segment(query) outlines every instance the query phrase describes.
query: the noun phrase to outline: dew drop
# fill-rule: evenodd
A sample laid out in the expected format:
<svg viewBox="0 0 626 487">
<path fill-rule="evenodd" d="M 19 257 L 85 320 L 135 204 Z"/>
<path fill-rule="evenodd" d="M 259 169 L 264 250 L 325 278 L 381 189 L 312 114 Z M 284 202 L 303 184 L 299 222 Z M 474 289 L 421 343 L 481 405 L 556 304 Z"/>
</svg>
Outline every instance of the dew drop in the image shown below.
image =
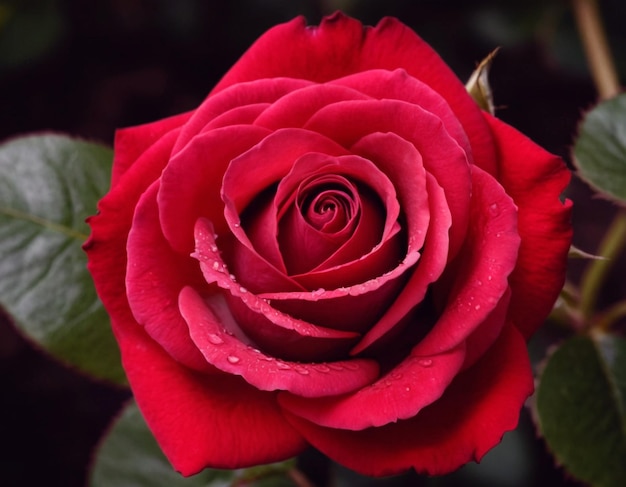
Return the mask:
<svg viewBox="0 0 626 487">
<path fill-rule="evenodd" d="M 478 286 L 482 286 L 483 282 L 482 281 L 478 279 L 477 281 L 476 279 L 476 285 Z"/>
<path fill-rule="evenodd" d="M 220 265 L 219 262 L 215 261 L 214 261 L 212 265 L 212 268 L 217 271 L 221 270 L 220 269 Z"/>
<path fill-rule="evenodd" d="M 208 337 L 207 336 L 209 342 L 216 345 L 219 345 L 224 343 L 224 341 L 219 335 L 215 334 L 209 334 Z"/>
<path fill-rule="evenodd" d="M 475 306 L 475 310 L 480 310 L 481 306 L 482 305 L 478 304 Z"/>
<path fill-rule="evenodd" d="M 277 361 L 276 364 L 277 368 L 284 370 L 288 370 L 291 369 L 291 366 L 283 362 Z"/>
<path fill-rule="evenodd" d="M 240 222 L 237 222 L 233 224 L 234 228 L 239 228 L 241 226 Z"/>
<path fill-rule="evenodd" d="M 332 370 L 337 371 L 341 371 L 344 369 L 343 366 L 337 363 L 328 363 L 327 366 Z"/>
<path fill-rule="evenodd" d="M 358 363 L 348 361 L 343 364 L 343 367 L 344 365 L 345 369 L 355 371 L 359 369 L 360 367 Z"/>
<path fill-rule="evenodd" d="M 239 289 L 240 292 L 243 293 L 247 293 L 247 289 L 245 287 L 241 286 Z"/>
<path fill-rule="evenodd" d="M 231 281 L 236 282 L 236 276 L 233 274 L 229 274 L 229 276 L 231 280 Z"/>
<path fill-rule="evenodd" d="M 492 276 L 490 274 L 487 278 L 488 281 L 491 281 L 492 280 Z"/>
<path fill-rule="evenodd" d="M 230 355 L 227 357 L 227 361 L 232 364 L 236 364 L 240 362 L 240 358 L 232 355 Z"/>
<path fill-rule="evenodd" d="M 297 367 L 295 368 L 296 372 L 297 372 L 302 375 L 309 375 L 309 373 L 310 373 L 308 369 L 304 367 Z"/>
<path fill-rule="evenodd" d="M 317 371 L 323 373 L 327 373 L 331 371 L 330 367 L 324 364 L 316 364 L 312 367 Z"/>
<path fill-rule="evenodd" d="M 398 380 L 402 379 L 403 375 L 404 374 L 397 372 L 393 372 L 395 373 L 390 374 L 389 379 L 394 380 Z"/>
<path fill-rule="evenodd" d="M 490 212 L 493 216 L 497 216 L 499 213 L 500 212 L 499 207 L 497 203 L 492 203 L 489 208 Z"/>
<path fill-rule="evenodd" d="M 419 361 L 418 359 L 418 364 L 423 367 L 431 367 L 433 363 L 434 362 L 430 359 L 420 359 Z"/>
<path fill-rule="evenodd" d="M 217 252 L 218 250 L 218 249 L 217 245 L 213 244 L 211 244 L 210 247 L 209 247 L 212 252 Z"/>
</svg>

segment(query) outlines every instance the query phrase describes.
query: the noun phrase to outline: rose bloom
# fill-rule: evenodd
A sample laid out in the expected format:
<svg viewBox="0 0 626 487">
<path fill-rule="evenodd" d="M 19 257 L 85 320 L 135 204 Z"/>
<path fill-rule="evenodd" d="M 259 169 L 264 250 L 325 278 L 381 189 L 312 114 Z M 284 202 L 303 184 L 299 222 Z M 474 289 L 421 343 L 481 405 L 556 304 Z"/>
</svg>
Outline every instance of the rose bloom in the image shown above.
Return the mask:
<svg viewBox="0 0 626 487">
<path fill-rule="evenodd" d="M 520 409 L 534 387 L 525 341 L 545 320 L 562 286 L 570 237 L 570 205 L 558 199 L 570 177 L 562 161 L 478 107 L 449 68 L 423 40 L 396 19 L 386 17 L 374 29 L 338 13 L 309 28 L 302 17 L 274 27 L 260 37 L 193 112 L 117 132 L 111 190 L 99 203 L 99 214 L 90 219 L 92 234 L 85 246 L 98 293 L 109 313 L 132 390 L 149 427 L 174 467 L 186 476 L 207 467 L 236 468 L 288 459 L 311 445 L 339 463 L 366 475 L 381 476 L 413 469 L 420 473 L 444 474 L 481 457 L 517 424 Z"/>
</svg>

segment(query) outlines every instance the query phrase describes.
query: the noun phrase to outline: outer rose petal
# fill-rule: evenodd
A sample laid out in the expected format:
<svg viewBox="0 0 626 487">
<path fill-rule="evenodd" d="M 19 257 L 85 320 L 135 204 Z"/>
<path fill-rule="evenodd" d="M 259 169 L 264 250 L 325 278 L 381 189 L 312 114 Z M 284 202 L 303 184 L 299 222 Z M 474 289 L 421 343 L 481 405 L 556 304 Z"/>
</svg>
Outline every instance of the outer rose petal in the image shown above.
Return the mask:
<svg viewBox="0 0 626 487">
<path fill-rule="evenodd" d="M 371 428 L 361 431 L 348 431 L 321 427 L 286 412 L 288 419 L 305 437 L 311 444 L 334 460 L 362 474 L 374 476 L 394 475 L 413 467 L 417 472 L 438 475 L 448 473 L 473 460 L 479 461 L 483 455 L 499 442 L 504 432 L 513 429 L 518 421 L 520 407 L 533 390 L 533 381 L 525 340 L 514 327 L 508 325 L 492 348 L 473 367 L 458 375 L 440 399 L 411 419 L 377 428 Z M 372 414 L 375 412 L 366 410 L 359 414 Z"/>
<path fill-rule="evenodd" d="M 196 261 L 187 256 L 175 253 L 168 244 L 160 229 L 156 201 L 159 184 L 157 179 L 141 197 L 136 207 L 132 226 L 127 241 L 128 263 L 126 275 L 126 291 L 131 309 L 136 320 L 145 328 L 146 332 L 174 358 L 183 364 L 199 371 L 213 371 L 190 338 L 187 325 L 178 307 L 178 294 L 183 287 L 189 285 L 206 287 Z"/>
<path fill-rule="evenodd" d="M 467 93 L 465 87 L 435 51 L 412 30 L 394 18 L 383 18 L 375 28 L 364 27 L 359 21 L 338 13 L 324 18 L 319 27 L 307 26 L 305 19 L 301 17 L 272 28 L 258 39 L 213 89 L 211 96 L 232 85 L 246 81 L 283 76 L 324 82 L 372 69 L 394 70 L 402 67 L 412 76 L 424 82 L 444 97 L 462 124 L 469 138 L 476 164 L 489 172 L 493 172 L 495 156 L 489 130 L 477 105 Z"/>
<path fill-rule="evenodd" d="M 410 355 L 388 373 L 372 384 L 348 395 L 316 398 L 304 398 L 285 393 L 279 396 L 279 403 L 287 410 L 318 425 L 345 430 L 363 430 L 370 427 L 380 427 L 399 420 L 411 418 L 418 414 L 420 410 L 439 399 L 461 368 L 465 357 L 465 346 L 462 342 L 457 348 L 432 357 Z"/>
<path fill-rule="evenodd" d="M 193 112 L 187 112 L 155 122 L 119 130 L 115 133 L 115 155 L 112 176 L 111 187 L 115 186 L 119 180 L 127 170 L 138 158 L 144 152 L 161 138 L 168 132 L 177 128 L 184 124 L 190 117 Z"/>
<path fill-rule="evenodd" d="M 258 350 L 246 345 L 237 338 L 225 332 L 219 317 L 212 311 L 210 306 L 189 286 L 180 292 L 180 309 L 188 324 L 191 337 L 208 362 L 227 373 L 241 376 L 254 387 L 264 391 L 287 390 L 295 394 L 308 398 L 343 394 L 360 389 L 375 380 L 379 371 L 378 364 L 374 360 L 358 359 L 327 363 L 303 363 L 278 360 Z"/>
<path fill-rule="evenodd" d="M 209 466 L 215 468 L 238 468 L 283 460 L 301 452 L 307 446 L 299 434 L 286 422 L 276 404 L 275 393 L 262 392 L 250 386 L 238 377 L 226 375 L 204 375 L 196 373 L 178 364 L 145 334 L 143 330 L 132 321 L 121 319 L 114 322 L 116 337 L 121 348 L 123 363 L 135 397 L 145 419 L 165 454 L 176 469 L 184 475 L 192 475 Z"/>
<path fill-rule="evenodd" d="M 270 132 L 262 128 L 248 125 L 236 125 L 213 130 L 197 136 L 182 150 L 173 157 L 163 171 L 158 198 L 159 208 L 159 217 L 164 234 L 173 248 L 188 255 L 193 249 L 193 229 L 195 222 L 199 216 L 210 218 L 219 233 L 227 229 L 223 214 L 223 204 L 220 197 L 220 188 L 223 175 L 231 160 L 263 139 Z M 185 198 L 181 197 L 183 191 Z"/>
<path fill-rule="evenodd" d="M 179 131 L 172 131 L 163 137 L 147 150 L 142 155 L 128 170 L 120 181 L 98 204 L 99 214 L 88 218 L 92 231 L 90 237 L 83 247 L 88 257 L 88 268 L 92 275 L 99 296 L 110 315 L 114 317 L 119 313 L 130 313 L 125 289 L 126 257 L 126 243 L 132 220 L 135 206 L 141 195 L 150 184 L 157 179 L 168 160 L 171 149 Z"/>
<path fill-rule="evenodd" d="M 540 326 L 550 311 L 563 285 L 565 274 L 567 254 L 571 242 L 572 230 L 570 223 L 571 201 L 561 202 L 558 198 L 570 180 L 570 174 L 561 159 L 547 152 L 518 131 L 495 118 L 485 114 L 495 138 L 499 164 L 499 180 L 518 207 L 518 231 L 522 238 L 516 266 L 510 277 L 512 294 L 509 317 L 527 339 Z"/>
</svg>

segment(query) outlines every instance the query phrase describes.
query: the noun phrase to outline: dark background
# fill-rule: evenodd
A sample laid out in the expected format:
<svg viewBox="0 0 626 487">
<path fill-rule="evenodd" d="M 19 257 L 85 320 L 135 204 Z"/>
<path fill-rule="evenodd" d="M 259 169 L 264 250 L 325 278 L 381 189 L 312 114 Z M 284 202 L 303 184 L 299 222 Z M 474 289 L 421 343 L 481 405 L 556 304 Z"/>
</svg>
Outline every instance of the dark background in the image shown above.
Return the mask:
<svg viewBox="0 0 626 487">
<path fill-rule="evenodd" d="M 473 0 L 456 0 L 246 0 L 224 1 L 200 0 L 0 0 L 0 141 L 22 134 L 45 131 L 65 132 L 111 145 L 115 128 L 147 122 L 194 108 L 254 39 L 272 25 L 304 14 L 311 23 L 339 8 L 371 25 L 385 15 L 394 15 L 413 28 L 435 48 L 464 81 L 478 62 L 497 46 L 501 46 L 491 76 L 499 117 L 523 131 L 537 142 L 568 160 L 578 118 L 596 99 L 567 0 Z M 80 487 L 83 483 L 93 447 L 128 393 L 84 378 L 55 363 L 16 333 L 4 316 L 0 323 L 0 486 Z M 479 474 L 472 467 L 448 478 L 429 482 L 412 477 L 405 485 L 473 485 L 485 485 L 491 475 L 490 485 L 515 487 L 528 485 L 575 486 L 553 463 L 525 413 L 519 431 L 506 437 L 505 444 Z M 575 244 L 592 252 L 612 210 L 609 204 L 592 198 L 583 184 L 574 182 L 569 194 L 576 201 Z M 601 4 L 612 46 L 618 60 L 622 80 L 626 79 L 626 1 L 606 0 Z M 623 281 L 616 278 L 605 294 L 607 302 L 626 293 Z M 574 279 L 581 265 L 573 266 Z"/>
</svg>

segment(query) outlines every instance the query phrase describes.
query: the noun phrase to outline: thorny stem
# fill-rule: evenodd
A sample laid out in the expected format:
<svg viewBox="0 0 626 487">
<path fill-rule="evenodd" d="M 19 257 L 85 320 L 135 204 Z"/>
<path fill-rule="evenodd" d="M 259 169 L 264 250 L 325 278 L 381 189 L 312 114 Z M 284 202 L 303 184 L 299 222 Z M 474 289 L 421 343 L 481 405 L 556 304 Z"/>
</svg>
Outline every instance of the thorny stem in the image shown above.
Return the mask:
<svg viewBox="0 0 626 487">
<path fill-rule="evenodd" d="M 580 310 L 581 316 L 585 323 L 589 323 L 590 319 L 595 311 L 598 295 L 616 257 L 622 249 L 626 241 L 626 211 L 623 210 L 618 212 L 601 243 L 598 253 L 606 259 L 596 260 L 589 263 L 582 278 Z"/>
<path fill-rule="evenodd" d="M 597 0 L 572 0 L 572 6 L 590 70 L 597 90 L 602 99 L 608 99 L 620 93 L 620 87 L 618 77 L 601 19 Z M 604 283 L 612 264 L 612 260 L 616 257 L 623 247 L 626 240 L 626 211 L 622 210 L 615 217 L 600 246 L 598 254 L 606 258 L 601 260 L 595 260 L 589 263 L 582 278 L 581 285 L 581 294 L 580 311 L 584 326 L 588 326 L 595 310 L 599 293 Z"/>
<path fill-rule="evenodd" d="M 618 94 L 620 89 L 617 73 L 609 47 L 601 19 L 597 0 L 572 0 L 572 5 L 582 43 L 584 48 L 591 73 L 598 92 L 602 99 L 608 99 Z"/>
</svg>

